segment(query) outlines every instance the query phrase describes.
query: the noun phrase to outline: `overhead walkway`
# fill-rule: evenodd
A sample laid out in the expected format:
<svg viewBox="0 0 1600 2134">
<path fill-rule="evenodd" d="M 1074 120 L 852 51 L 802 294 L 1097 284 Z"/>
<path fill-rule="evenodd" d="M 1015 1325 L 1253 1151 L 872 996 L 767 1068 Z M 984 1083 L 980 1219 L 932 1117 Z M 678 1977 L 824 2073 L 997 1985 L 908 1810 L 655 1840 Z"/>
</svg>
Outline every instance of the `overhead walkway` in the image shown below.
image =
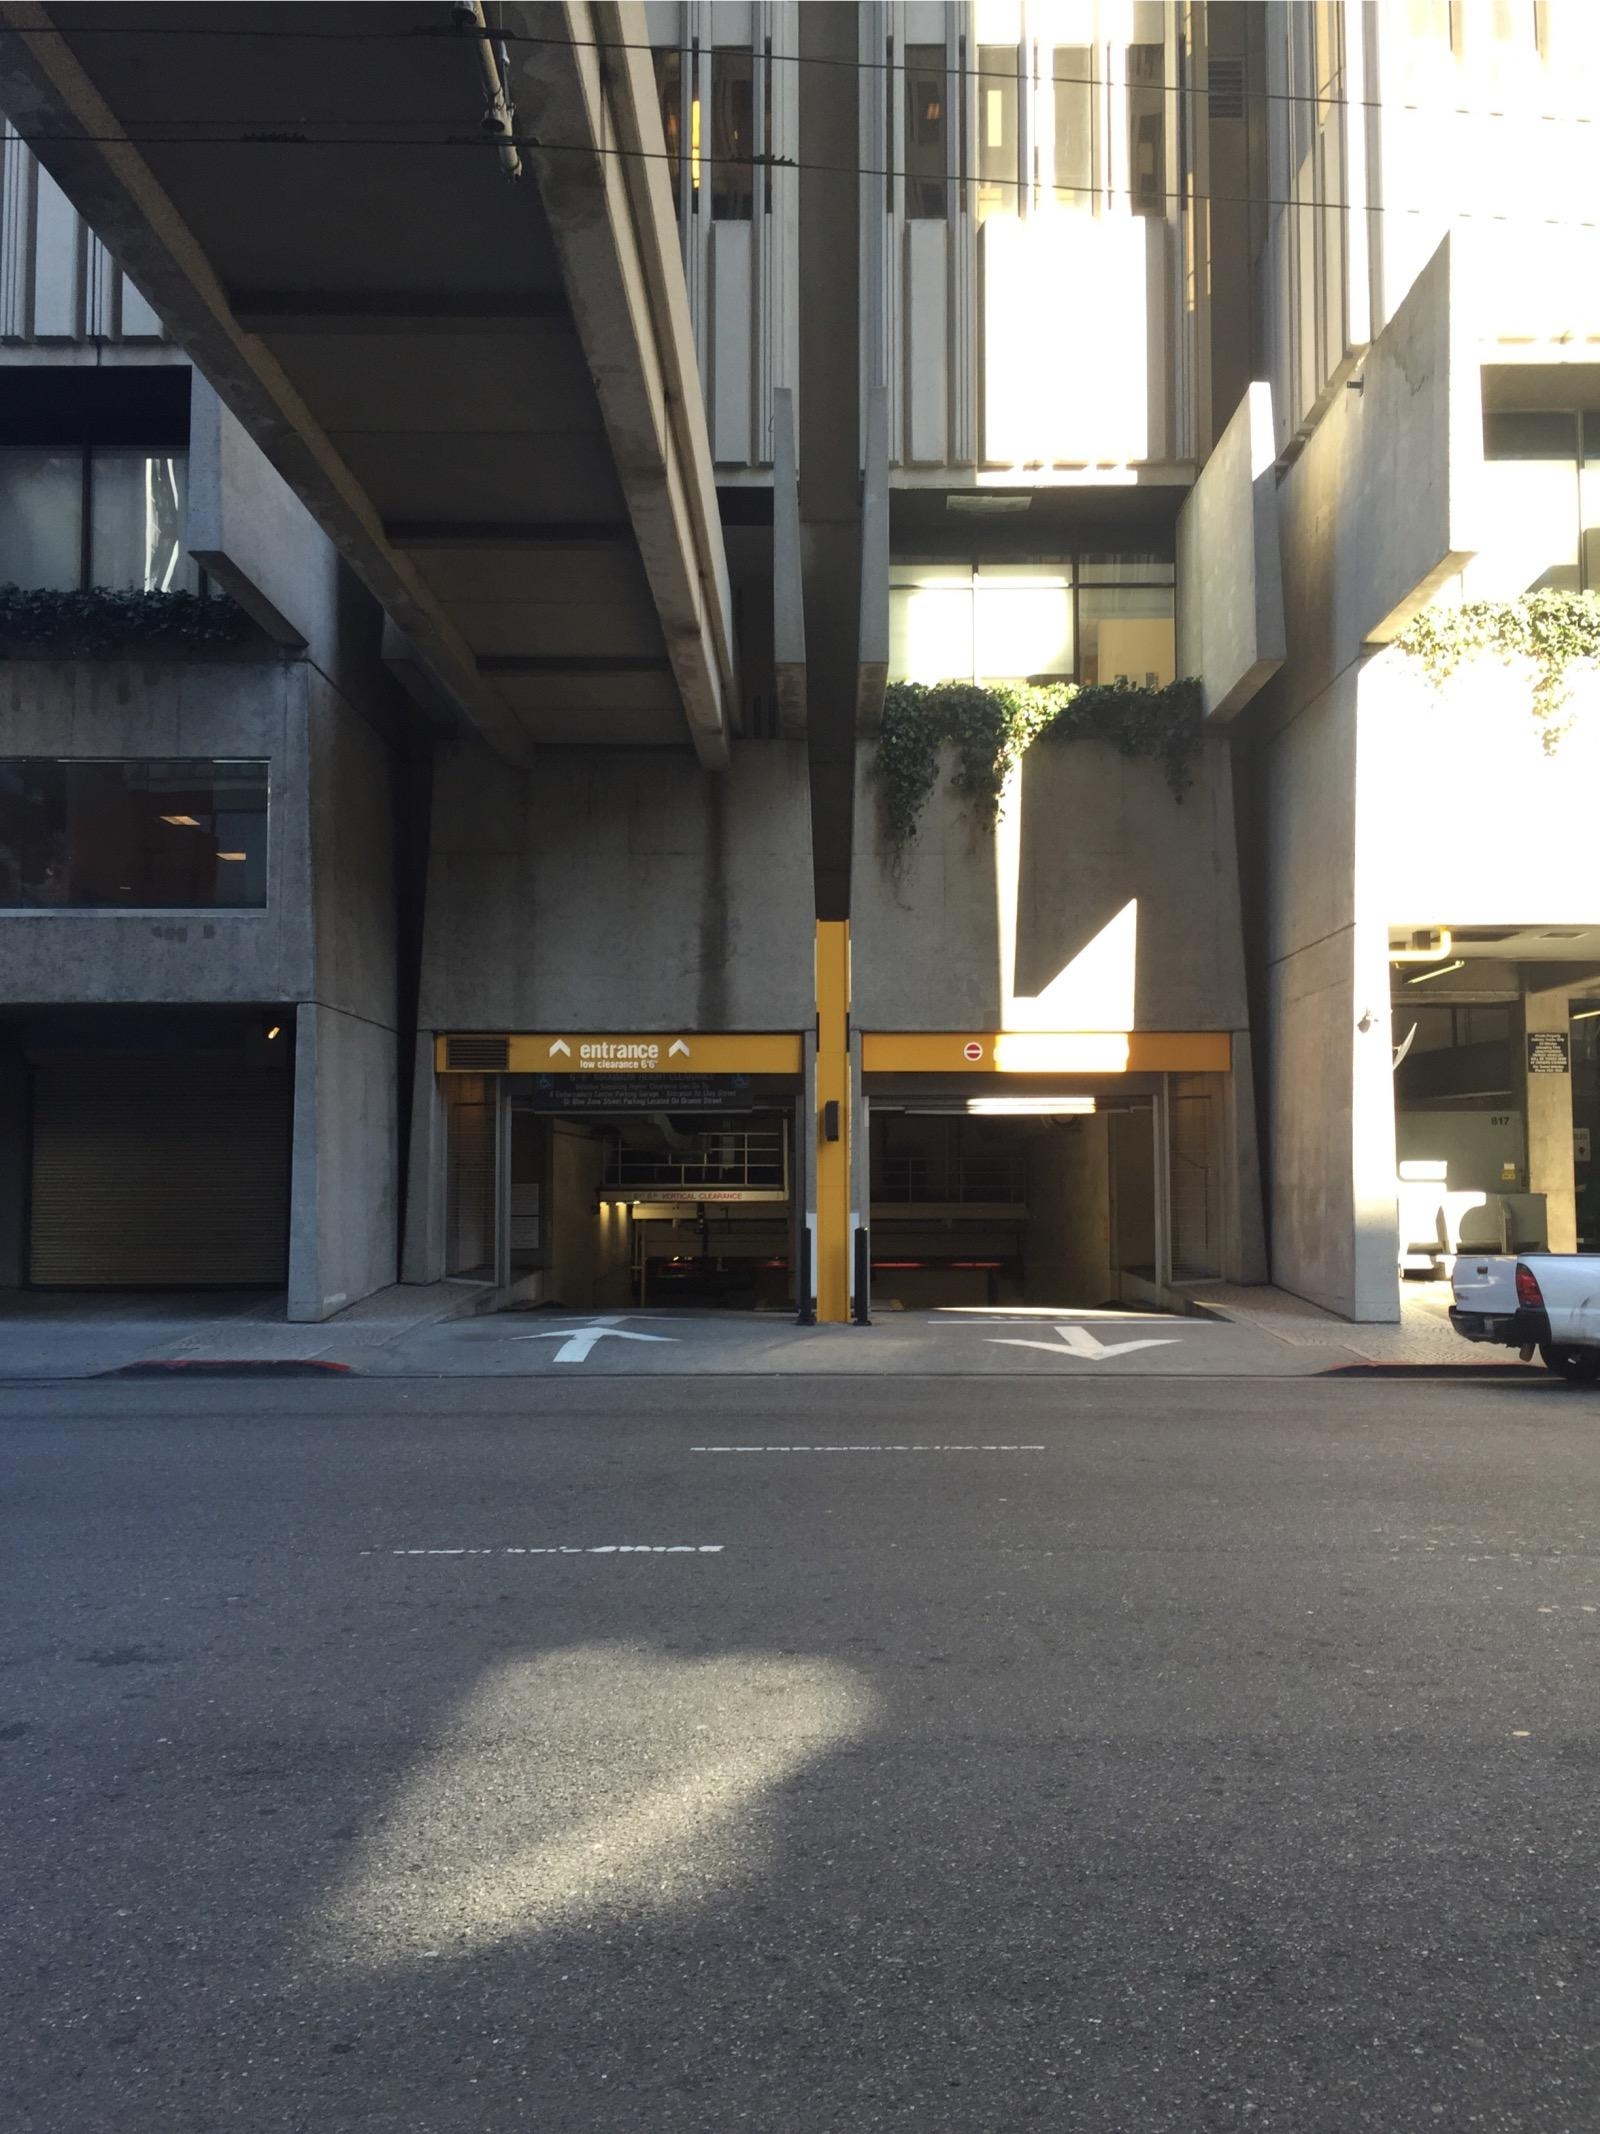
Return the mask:
<svg viewBox="0 0 1600 2134">
<path fill-rule="evenodd" d="M 383 606 L 432 684 L 510 761 L 542 742 L 691 743 L 708 767 L 725 763 L 735 702 L 730 589 L 641 9 L 611 3 L 495 7 L 490 38 L 478 9 L 407 4 L 181 6 L 130 4 L 0 7 L 0 106 Z"/>
</svg>

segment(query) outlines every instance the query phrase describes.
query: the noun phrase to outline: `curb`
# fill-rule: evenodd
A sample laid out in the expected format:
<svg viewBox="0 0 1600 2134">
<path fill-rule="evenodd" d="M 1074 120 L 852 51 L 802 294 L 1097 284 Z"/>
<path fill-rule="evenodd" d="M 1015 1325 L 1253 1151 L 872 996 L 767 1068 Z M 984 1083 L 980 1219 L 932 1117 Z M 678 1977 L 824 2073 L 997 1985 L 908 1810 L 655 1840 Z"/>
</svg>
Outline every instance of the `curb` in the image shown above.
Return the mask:
<svg viewBox="0 0 1600 2134">
<path fill-rule="evenodd" d="M 117 1366 L 94 1375 L 103 1378 L 222 1377 L 250 1376 L 303 1377 L 349 1374 L 352 1366 L 345 1363 L 314 1359 L 176 1359 L 140 1361 Z"/>
</svg>

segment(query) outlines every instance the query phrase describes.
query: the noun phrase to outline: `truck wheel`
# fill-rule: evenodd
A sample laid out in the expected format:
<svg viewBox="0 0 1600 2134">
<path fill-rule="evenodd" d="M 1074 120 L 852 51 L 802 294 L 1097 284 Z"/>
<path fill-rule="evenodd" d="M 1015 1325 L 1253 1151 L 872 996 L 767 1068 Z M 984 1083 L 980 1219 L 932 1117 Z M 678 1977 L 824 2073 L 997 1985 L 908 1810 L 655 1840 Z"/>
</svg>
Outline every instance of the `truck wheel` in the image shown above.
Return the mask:
<svg viewBox="0 0 1600 2134">
<path fill-rule="evenodd" d="M 1590 1383 L 1600 1380 L 1600 1349 L 1568 1346 L 1547 1343 L 1540 1345 L 1540 1355 L 1547 1368 L 1558 1373 L 1571 1382 Z"/>
</svg>

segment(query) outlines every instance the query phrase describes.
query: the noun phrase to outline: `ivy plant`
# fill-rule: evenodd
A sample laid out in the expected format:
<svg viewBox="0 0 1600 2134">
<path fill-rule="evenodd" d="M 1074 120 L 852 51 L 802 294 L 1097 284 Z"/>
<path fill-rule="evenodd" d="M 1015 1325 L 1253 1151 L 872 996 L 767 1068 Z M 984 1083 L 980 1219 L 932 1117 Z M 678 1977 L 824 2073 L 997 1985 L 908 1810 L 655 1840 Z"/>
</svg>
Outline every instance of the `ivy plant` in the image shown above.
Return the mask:
<svg viewBox="0 0 1600 2134">
<path fill-rule="evenodd" d="M 1088 685 L 1065 682 L 1036 685 L 991 686 L 962 682 L 890 684 L 886 691 L 874 764 L 881 828 L 892 863 L 898 868 L 915 836 L 923 810 L 936 789 L 947 749 L 954 755 L 951 783 L 988 825 L 999 819 L 1006 780 L 1028 749 L 1040 738 L 1055 742 L 1090 739 L 1108 743 L 1123 755 L 1161 762 L 1175 798 L 1181 799 L 1192 779 L 1192 757 L 1200 737 L 1204 704 L 1199 683 L 1183 678 L 1158 689 L 1119 681 Z"/>
<path fill-rule="evenodd" d="M 1488 654 L 1507 662 L 1527 659 L 1535 670 L 1531 706 L 1546 753 L 1554 753 L 1571 722 L 1567 714 L 1574 665 L 1600 660 L 1600 595 L 1545 589 L 1504 601 L 1484 600 L 1422 610 L 1394 640 L 1399 649 L 1416 660 L 1435 687 L 1442 686 L 1463 662 Z"/>
<path fill-rule="evenodd" d="M 252 633 L 250 619 L 234 600 L 225 596 L 202 597 L 186 591 L 151 591 L 99 588 L 65 591 L 0 585 L 0 657 L 113 657 L 144 646 L 172 649 L 188 647 L 214 648 L 238 643 Z"/>
</svg>

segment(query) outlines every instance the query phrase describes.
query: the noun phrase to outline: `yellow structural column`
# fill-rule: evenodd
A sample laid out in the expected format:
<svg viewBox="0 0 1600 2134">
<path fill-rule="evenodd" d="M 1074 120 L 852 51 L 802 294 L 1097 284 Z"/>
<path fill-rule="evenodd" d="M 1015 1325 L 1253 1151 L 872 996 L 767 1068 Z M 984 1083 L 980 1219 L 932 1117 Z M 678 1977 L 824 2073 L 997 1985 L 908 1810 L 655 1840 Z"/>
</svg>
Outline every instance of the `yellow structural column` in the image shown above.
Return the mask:
<svg viewBox="0 0 1600 2134">
<path fill-rule="evenodd" d="M 816 1156 L 816 1246 L 817 1319 L 822 1323 L 844 1323 L 850 1316 L 851 1219 L 850 1123 L 850 958 L 848 921 L 817 921 L 815 958 L 817 1022 L 815 1150 Z"/>
</svg>

